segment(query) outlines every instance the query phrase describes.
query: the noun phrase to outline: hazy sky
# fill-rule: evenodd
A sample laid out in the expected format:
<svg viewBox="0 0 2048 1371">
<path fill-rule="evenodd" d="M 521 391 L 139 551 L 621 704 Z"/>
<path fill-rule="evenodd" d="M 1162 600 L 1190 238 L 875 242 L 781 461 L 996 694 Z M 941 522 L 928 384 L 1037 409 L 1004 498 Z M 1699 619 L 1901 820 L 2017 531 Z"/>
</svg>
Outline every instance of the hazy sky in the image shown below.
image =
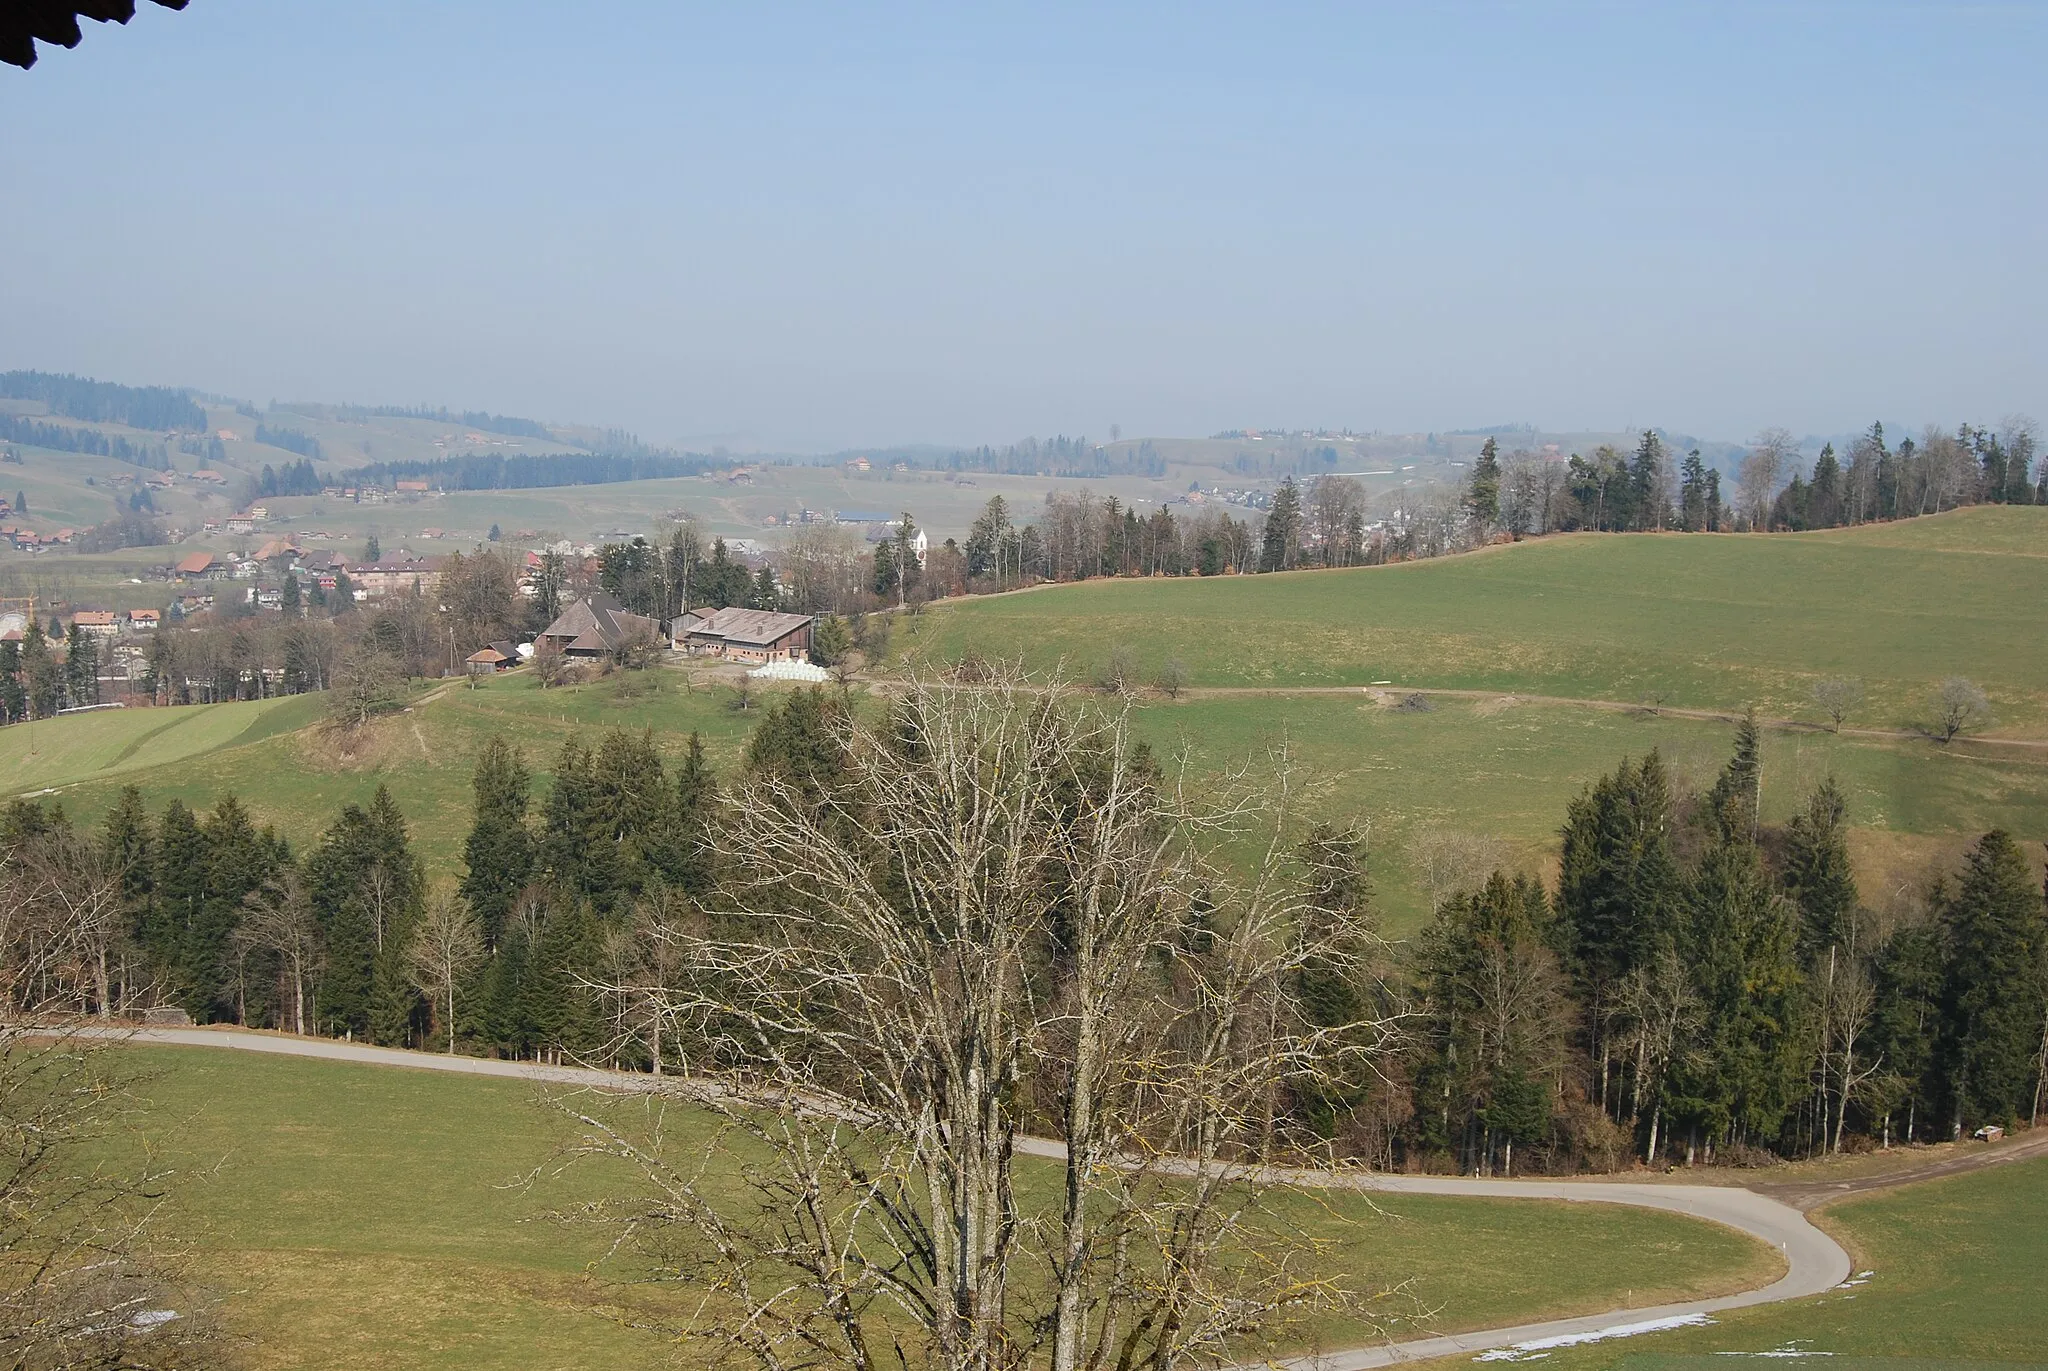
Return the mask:
<svg viewBox="0 0 2048 1371">
<path fill-rule="evenodd" d="M 1550 427 L 1663 426 L 1736 439 L 1771 423 L 1806 431 L 2048 413 L 2046 5 L 1355 5 L 886 7 L 393 0 L 194 0 L 182 15 L 151 7 L 22 73 L 0 67 L 0 363 L 273 397 L 439 404 L 631 426 L 650 439 L 817 448 L 897 442 L 1001 442 L 1027 434 L 1192 434 L 1239 426 L 1457 427 L 1526 420 Z"/>
</svg>

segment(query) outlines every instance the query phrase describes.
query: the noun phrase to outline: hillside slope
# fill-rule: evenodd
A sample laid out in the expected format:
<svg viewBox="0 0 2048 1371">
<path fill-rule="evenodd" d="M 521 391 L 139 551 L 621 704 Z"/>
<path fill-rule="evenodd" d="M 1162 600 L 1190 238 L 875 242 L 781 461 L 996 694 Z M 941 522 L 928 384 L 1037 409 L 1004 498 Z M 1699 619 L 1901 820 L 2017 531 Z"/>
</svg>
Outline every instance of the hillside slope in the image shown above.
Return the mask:
<svg viewBox="0 0 2048 1371">
<path fill-rule="evenodd" d="M 1148 670 L 1178 658 L 1198 686 L 1243 687 L 1354 685 L 1388 680 L 1404 686 L 1459 688 L 1722 709 L 1754 704 L 1768 715 L 1820 718 L 1808 695 L 1813 682 L 1832 675 L 1861 677 L 1869 694 L 1852 723 L 1906 729 L 1928 721 L 1930 698 L 1945 676 L 1969 676 L 1990 692 L 1999 736 L 2048 737 L 2048 636 L 2039 627 L 2048 582 L 2048 508 L 1978 507 L 1902 524 L 1795 535 L 1570 535 L 1430 561 L 1363 569 L 1200 580 L 1105 580 L 948 604 L 926 614 L 914 633 L 915 652 L 944 661 L 968 653 L 1085 673 L 1097 669 L 1119 644 L 1131 647 Z"/>
</svg>

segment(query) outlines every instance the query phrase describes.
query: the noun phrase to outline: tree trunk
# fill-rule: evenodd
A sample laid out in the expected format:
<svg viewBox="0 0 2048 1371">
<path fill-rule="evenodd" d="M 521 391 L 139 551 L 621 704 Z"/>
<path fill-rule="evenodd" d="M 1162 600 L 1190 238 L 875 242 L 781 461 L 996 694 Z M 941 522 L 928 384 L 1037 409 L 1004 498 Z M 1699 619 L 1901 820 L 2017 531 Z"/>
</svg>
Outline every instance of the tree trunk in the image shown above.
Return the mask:
<svg viewBox="0 0 2048 1371">
<path fill-rule="evenodd" d="M 1645 1156 L 1645 1165 L 1654 1166 L 1657 1153 L 1661 1120 L 1661 1099 L 1653 1105 L 1653 1110 Z"/>
</svg>

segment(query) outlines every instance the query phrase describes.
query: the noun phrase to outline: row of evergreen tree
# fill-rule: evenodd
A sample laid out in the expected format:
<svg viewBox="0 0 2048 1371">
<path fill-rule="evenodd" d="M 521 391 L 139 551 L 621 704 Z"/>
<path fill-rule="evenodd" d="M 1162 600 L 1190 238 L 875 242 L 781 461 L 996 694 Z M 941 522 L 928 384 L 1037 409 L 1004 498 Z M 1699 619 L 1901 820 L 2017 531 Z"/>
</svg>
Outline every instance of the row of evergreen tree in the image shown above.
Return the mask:
<svg viewBox="0 0 2048 1371">
<path fill-rule="evenodd" d="M 1418 1019 L 1404 1088 L 1360 1116 L 1379 1125 L 1377 1149 L 1453 1159 L 1466 1171 L 1501 1171 L 1520 1156 L 1558 1168 L 1633 1154 L 1647 1161 L 1739 1159 L 1760 1151 L 1796 1156 L 1868 1140 L 1940 1139 L 2038 1114 L 2048 1055 L 2048 896 L 2015 840 L 2000 830 L 1983 835 L 1954 879 L 1934 883 L 1925 915 L 1883 930 L 1859 897 L 1847 853 L 1843 797 L 1830 781 L 1786 825 L 1761 823 L 1762 770 L 1754 722 L 1741 728 L 1734 756 L 1706 795 L 1679 795 L 1656 753 L 1624 763 L 1573 801 L 1565 818 L 1557 887 L 1505 873 L 1446 901 L 1406 962 Z"/>
<path fill-rule="evenodd" d="M 148 470 L 166 470 L 171 466 L 168 451 L 162 442 L 137 442 L 119 434 L 110 435 L 95 429 L 48 423 L 17 415 L 0 413 L 0 440 L 56 451 L 99 455 Z"/>
<path fill-rule="evenodd" d="M 266 463 L 262 468 L 251 494 L 256 497 L 320 495 L 324 482 L 309 457 L 295 463 L 286 463 L 280 469 Z M 312 456 L 318 456 L 318 442 L 309 439 L 313 444 Z"/>
<path fill-rule="evenodd" d="M 66 629 L 53 620 L 49 632 L 32 616 L 19 640 L 0 641 L 0 723 L 9 724 L 53 716 L 62 710 L 101 703 L 99 643 L 75 622 Z"/>
<path fill-rule="evenodd" d="M 134 387 L 69 375 L 16 370 L 0 374 L 0 399 L 28 400 L 43 403 L 51 413 L 88 422 L 118 424 L 137 429 L 165 432 L 176 430 L 200 431 L 207 427 L 205 413 L 186 391 L 162 387 Z"/>
<path fill-rule="evenodd" d="M 436 489 L 463 491 L 544 488 L 667 479 L 698 475 L 714 465 L 712 458 L 664 452 L 565 452 L 561 453 L 505 456 L 500 454 L 457 455 L 426 460 L 380 462 L 367 465 L 355 473 L 361 484 L 388 485 L 400 480 L 426 480 Z"/>
<path fill-rule="evenodd" d="M 254 435 L 255 442 L 298 454 L 304 458 L 317 459 L 322 455 L 321 445 L 317 439 L 299 430 L 283 427 L 273 427 L 258 421 Z M 311 493 L 319 493 L 317 484 Z"/>
<path fill-rule="evenodd" d="M 413 849 L 405 820 L 383 786 L 367 805 L 345 805 L 318 842 L 300 854 L 229 795 L 202 814 L 175 800 L 152 817 L 135 789 L 126 790 L 95 834 L 74 835 L 60 805 L 15 800 L 0 815 L 0 849 L 19 864 L 53 842 L 91 850 L 67 876 L 81 889 L 101 878 L 117 889 L 117 912 L 84 958 L 100 970 L 75 977 L 80 1010 L 126 1012 L 157 1002 L 176 1003 L 201 1022 L 233 1022 L 403 1045 L 445 1043 L 511 1056 L 611 1053 L 621 1065 L 652 1065 L 619 1047 L 606 1003 L 591 990 L 651 902 L 705 897 L 716 877 L 711 823 L 716 783 L 694 733 L 674 766 L 664 762 L 650 735 L 615 731 L 590 748 L 572 739 L 553 761 L 553 785 L 537 806 L 526 761 L 500 737 L 487 742 L 474 772 L 475 810 L 459 880 L 434 884 Z M 836 756 L 833 698 L 814 691 L 792 696 L 762 719 L 742 763 L 814 788 L 828 783 Z"/>
</svg>

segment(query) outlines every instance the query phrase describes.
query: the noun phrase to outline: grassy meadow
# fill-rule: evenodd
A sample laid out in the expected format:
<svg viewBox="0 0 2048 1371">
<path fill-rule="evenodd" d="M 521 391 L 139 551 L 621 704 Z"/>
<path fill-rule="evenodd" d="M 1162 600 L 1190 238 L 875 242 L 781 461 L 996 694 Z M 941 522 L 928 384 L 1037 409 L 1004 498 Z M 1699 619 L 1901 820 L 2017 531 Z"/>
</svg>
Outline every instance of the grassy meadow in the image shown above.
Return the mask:
<svg viewBox="0 0 2048 1371">
<path fill-rule="evenodd" d="M 1752 702 L 1767 716 L 1820 719 L 1808 690 L 1821 677 L 1859 676 L 1869 692 L 1849 725 L 1909 730 L 1930 718 L 1929 698 L 1945 676 L 1974 678 L 1993 699 L 1995 735 L 2048 738 L 2048 640 L 2039 618 L 2048 582 L 2048 508 L 1979 507 L 1900 524 L 1796 535 L 1568 535 L 1447 558 L 1382 567 L 1215 579 L 1104 580 L 947 604 L 929 611 L 903 644 L 917 654 L 948 661 L 969 652 L 1085 674 L 1098 670 L 1117 645 L 1130 645 L 1147 671 L 1177 658 L 1197 686 L 1272 688 L 1393 683 L 1738 711 Z"/>
<path fill-rule="evenodd" d="M 681 1293 L 621 1284 L 622 1270 L 594 1271 L 604 1236 L 549 1217 L 631 1182 L 601 1164 L 523 1183 L 547 1165 L 565 1136 L 562 1117 L 525 1083 L 194 1048 L 131 1048 L 156 1162 L 179 1173 L 164 1228 L 183 1237 L 193 1274 L 223 1294 L 228 1326 L 251 1339 L 250 1363 L 273 1368 L 389 1366 L 550 1371 L 658 1363 L 669 1350 L 656 1335 L 623 1326 L 620 1315 L 680 1308 Z M 1680 1298 L 1768 1281 L 1778 1258 L 1739 1233 L 1673 1215 L 1600 1206 L 1387 1196 L 1301 1204 L 1292 1219 L 1335 1244 L 1329 1260 L 1366 1289 L 1402 1288 L 1382 1305 L 1396 1335 L 1607 1308 L 1632 1298 Z M 1360 1328 L 1330 1321 L 1301 1334 L 1333 1346 L 1368 1336 Z M 1027 1206 L 1054 1194 L 1055 1173 L 1035 1163 L 1026 1172 Z M 673 1137 L 694 1148 L 692 1122 L 672 1118 Z"/>
<path fill-rule="evenodd" d="M 1603 1371 L 1611 1366 L 1656 1371 L 1728 1365 L 1728 1358 L 1799 1355 L 1857 1367 L 1961 1367 L 1976 1363 L 2048 1364 L 2041 1277 L 2048 1268 L 2048 1158 L 1910 1186 L 1825 1208 L 1817 1218 L 1850 1250 L 1857 1274 L 1854 1285 L 1811 1300 L 1724 1314 L 1709 1326 L 1550 1352 L 1544 1356 L 1545 1371 Z"/>
<path fill-rule="evenodd" d="M 546 692 L 526 672 L 430 690 L 406 712 L 382 720 L 346 752 L 317 725 L 323 703 L 314 697 L 73 716 L 0 731 L 0 782 L 11 795 L 52 790 L 76 819 L 96 820 L 127 785 L 137 785 L 154 811 L 173 796 L 202 809 L 229 791 L 296 844 L 314 843 L 342 804 L 365 802 L 380 783 L 389 785 L 433 874 L 455 874 L 471 817 L 470 770 L 486 737 L 500 733 L 521 746 L 544 794 L 554 756 L 568 737 L 593 742 L 607 729 L 652 730 L 664 755 L 679 759 L 689 731 L 701 731 L 713 766 L 731 767 L 772 692 L 756 692 L 756 709 L 738 712 L 728 687 L 690 687 L 681 672 L 655 672 Z M 1568 799 L 1622 757 L 1658 747 L 1676 775 L 1705 786 L 1726 757 L 1733 731 L 1720 721 L 1552 704 L 1443 699 L 1424 712 L 1393 708 L 1363 692 L 1210 694 L 1148 700 L 1138 713 L 1139 730 L 1162 755 L 1184 754 L 1196 772 L 1211 774 L 1288 749 L 1306 770 L 1317 814 L 1352 820 L 1368 831 L 1374 880 L 1390 933 L 1406 935 L 1426 917 L 1431 899 L 1410 851 L 1419 835 L 1439 830 L 1494 840 L 1511 863 L 1544 870 Z M 1926 863 L 1958 852 L 1986 828 L 2001 824 L 2030 842 L 2048 832 L 2048 752 L 1943 749 L 1922 741 L 1771 731 L 1765 740 L 1765 815 L 1786 818 L 1823 777 L 1834 775 L 1848 797 L 1854 853 L 1867 904 L 1913 898 Z"/>
</svg>

